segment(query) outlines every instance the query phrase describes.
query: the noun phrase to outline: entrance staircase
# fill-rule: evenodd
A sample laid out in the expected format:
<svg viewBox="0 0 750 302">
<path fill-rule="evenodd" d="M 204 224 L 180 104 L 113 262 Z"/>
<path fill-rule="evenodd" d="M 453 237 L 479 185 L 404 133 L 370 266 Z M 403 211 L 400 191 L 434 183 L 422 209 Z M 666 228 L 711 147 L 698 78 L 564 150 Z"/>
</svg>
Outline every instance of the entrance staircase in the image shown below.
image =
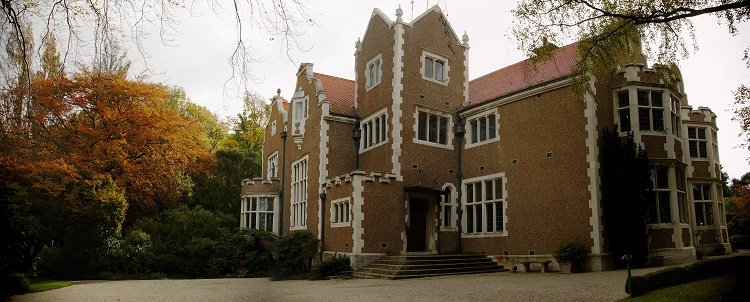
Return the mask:
<svg viewBox="0 0 750 302">
<path fill-rule="evenodd" d="M 499 265 L 484 255 L 478 254 L 461 254 L 457 255 L 416 255 L 386 256 L 352 273 L 352 276 L 360 278 L 383 279 L 395 279 L 416 278 L 432 276 L 485 273 L 507 271 L 503 266 Z"/>
</svg>

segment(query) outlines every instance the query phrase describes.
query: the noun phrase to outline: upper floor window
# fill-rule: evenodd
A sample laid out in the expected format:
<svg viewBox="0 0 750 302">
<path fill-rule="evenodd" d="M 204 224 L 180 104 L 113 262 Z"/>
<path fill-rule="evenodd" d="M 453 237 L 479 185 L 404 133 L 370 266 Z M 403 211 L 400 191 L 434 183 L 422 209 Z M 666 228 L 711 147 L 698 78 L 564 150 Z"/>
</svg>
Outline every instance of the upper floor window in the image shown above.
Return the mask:
<svg viewBox="0 0 750 302">
<path fill-rule="evenodd" d="M 265 231 L 274 231 L 274 218 L 275 214 L 274 207 L 275 200 L 274 196 L 251 196 L 242 198 L 241 211 L 241 226 L 244 228 L 250 228 Z"/>
<path fill-rule="evenodd" d="M 447 85 L 448 80 L 448 63 L 447 59 L 441 56 L 426 52 L 424 52 L 422 56 L 422 61 L 423 65 L 422 70 L 422 74 L 424 79 L 428 80 L 445 85 Z"/>
<path fill-rule="evenodd" d="M 450 127 L 450 115 L 446 113 L 442 113 L 432 110 L 417 108 L 417 140 L 439 145 L 448 145 L 448 134 Z"/>
<path fill-rule="evenodd" d="M 271 125 L 271 135 L 275 135 L 276 133 L 276 121 L 273 121 Z"/>
<path fill-rule="evenodd" d="M 663 115 L 664 109 L 662 95 L 662 91 L 637 90 L 638 104 L 639 129 L 645 131 L 664 131 L 664 119 Z"/>
<path fill-rule="evenodd" d="M 362 146 L 362 152 L 385 143 L 387 136 L 387 118 L 385 109 L 384 109 L 364 120 L 360 125 L 362 136 L 361 140 Z"/>
<path fill-rule="evenodd" d="M 307 118 L 308 116 L 308 100 L 309 99 L 305 98 L 303 99 L 295 100 L 293 105 L 294 107 L 294 117 L 295 121 L 300 121 Z"/>
<path fill-rule="evenodd" d="M 377 85 L 381 82 L 381 72 L 382 58 L 382 54 L 379 54 L 368 62 L 366 66 L 366 87 L 368 90 L 373 87 Z"/>
<path fill-rule="evenodd" d="M 679 100 L 678 98 L 674 96 L 670 96 L 671 110 L 671 118 L 672 130 L 672 134 L 678 137 L 680 136 L 681 125 L 680 120 L 680 105 Z"/>
<path fill-rule="evenodd" d="M 669 168 L 668 166 L 656 166 L 650 170 L 650 173 L 653 192 L 647 195 L 648 222 L 653 224 L 660 223 L 671 223 L 671 203 L 670 199 L 671 191 L 668 180 Z"/>
<path fill-rule="evenodd" d="M 497 119 L 496 114 L 494 111 L 493 113 L 487 114 L 477 117 L 469 119 L 468 125 L 470 125 L 471 139 L 470 143 L 474 144 L 495 139 L 497 136 Z"/>
<path fill-rule="evenodd" d="M 627 132 L 631 131 L 631 122 L 629 100 L 629 94 L 628 90 L 618 91 L 617 97 L 618 107 L 617 105 L 620 125 L 620 132 Z"/>
<path fill-rule="evenodd" d="M 707 158 L 707 146 L 706 129 L 697 127 L 688 127 L 688 137 L 689 149 L 690 157 L 695 158 Z"/>
<path fill-rule="evenodd" d="M 278 152 L 274 152 L 271 156 L 268 157 L 267 164 L 267 178 L 277 178 L 278 176 Z"/>
<path fill-rule="evenodd" d="M 291 227 L 296 228 L 305 228 L 306 224 L 307 212 L 306 203 L 308 195 L 308 187 L 307 178 L 308 164 L 307 157 L 305 157 L 292 164 L 291 187 Z"/>
<path fill-rule="evenodd" d="M 696 221 L 696 226 L 705 226 L 714 225 L 713 210 L 713 203 L 711 199 L 711 185 L 707 184 L 693 184 L 693 197 L 695 209 Z"/>
<path fill-rule="evenodd" d="M 465 183 L 466 197 L 465 209 L 466 233 L 502 233 L 504 230 L 504 224 L 505 220 L 504 211 L 505 202 L 503 185 L 504 185 L 503 177 L 493 176 L 474 181 L 469 180 Z"/>
</svg>

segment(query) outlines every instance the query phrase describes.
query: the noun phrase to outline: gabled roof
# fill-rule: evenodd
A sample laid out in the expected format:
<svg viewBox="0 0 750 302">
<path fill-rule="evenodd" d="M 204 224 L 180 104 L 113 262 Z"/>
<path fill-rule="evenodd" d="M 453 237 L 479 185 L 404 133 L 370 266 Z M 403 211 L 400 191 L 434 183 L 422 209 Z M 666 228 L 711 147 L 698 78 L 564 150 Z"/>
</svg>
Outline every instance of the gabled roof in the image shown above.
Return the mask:
<svg viewBox="0 0 750 302">
<path fill-rule="evenodd" d="M 469 103 L 466 107 L 468 108 L 542 84 L 548 82 L 566 77 L 571 74 L 578 60 L 577 49 L 577 44 L 575 43 L 561 47 L 555 50 L 549 59 L 534 63 L 531 58 L 495 71 L 470 81 L 469 86 Z"/>
<path fill-rule="evenodd" d="M 330 111 L 333 113 L 350 116 L 356 116 L 354 109 L 354 102 L 355 82 L 351 80 L 319 73 L 315 73 L 314 77 L 321 81 L 327 97 L 329 101 Z"/>
</svg>

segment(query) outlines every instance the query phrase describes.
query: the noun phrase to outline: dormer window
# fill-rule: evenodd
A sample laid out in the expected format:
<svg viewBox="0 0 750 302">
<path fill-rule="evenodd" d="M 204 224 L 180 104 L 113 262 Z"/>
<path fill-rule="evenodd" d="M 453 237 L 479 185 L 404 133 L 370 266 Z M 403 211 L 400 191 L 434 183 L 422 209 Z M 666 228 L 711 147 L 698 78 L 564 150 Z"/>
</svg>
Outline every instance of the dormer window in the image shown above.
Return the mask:
<svg viewBox="0 0 750 302">
<path fill-rule="evenodd" d="M 422 59 L 422 74 L 424 79 L 427 80 L 444 85 L 447 85 L 449 79 L 448 76 L 448 72 L 449 68 L 447 59 L 441 56 L 427 52 L 423 52 Z"/>
<path fill-rule="evenodd" d="M 296 122 L 298 122 L 302 120 L 307 118 L 308 114 L 308 99 L 306 98 L 304 99 L 298 100 L 294 102 L 294 118 Z"/>
<path fill-rule="evenodd" d="M 382 54 L 379 54 L 373 58 L 367 63 L 366 72 L 365 77 L 366 75 L 366 86 L 367 90 L 368 90 L 377 85 L 381 82 L 381 78 Z"/>
</svg>

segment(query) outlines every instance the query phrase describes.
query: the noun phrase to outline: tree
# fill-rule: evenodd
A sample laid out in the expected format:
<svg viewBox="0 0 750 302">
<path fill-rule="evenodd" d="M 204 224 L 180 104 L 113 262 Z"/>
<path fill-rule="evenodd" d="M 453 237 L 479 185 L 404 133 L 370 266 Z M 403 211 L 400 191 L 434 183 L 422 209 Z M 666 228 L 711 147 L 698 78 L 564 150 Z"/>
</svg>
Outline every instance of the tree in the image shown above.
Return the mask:
<svg viewBox="0 0 750 302">
<path fill-rule="evenodd" d="M 733 179 L 730 188 L 732 193 L 726 204 L 728 230 L 731 235 L 750 235 L 750 173 L 746 173 L 739 179 Z"/>
<path fill-rule="evenodd" d="M 617 266 L 622 267 L 625 263 L 619 258 L 627 254 L 632 255 L 633 265 L 640 266 L 645 264 L 648 253 L 647 208 L 648 210 L 646 195 L 651 189 L 650 166 L 646 152 L 635 143 L 632 132 L 625 139 L 620 139 L 618 129 L 613 130 L 605 129 L 602 139 L 601 162 L 601 184 L 604 232 L 606 236 L 606 242 Z"/>
</svg>

